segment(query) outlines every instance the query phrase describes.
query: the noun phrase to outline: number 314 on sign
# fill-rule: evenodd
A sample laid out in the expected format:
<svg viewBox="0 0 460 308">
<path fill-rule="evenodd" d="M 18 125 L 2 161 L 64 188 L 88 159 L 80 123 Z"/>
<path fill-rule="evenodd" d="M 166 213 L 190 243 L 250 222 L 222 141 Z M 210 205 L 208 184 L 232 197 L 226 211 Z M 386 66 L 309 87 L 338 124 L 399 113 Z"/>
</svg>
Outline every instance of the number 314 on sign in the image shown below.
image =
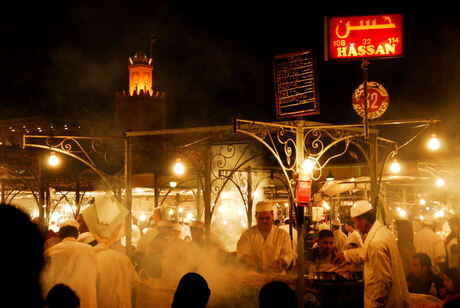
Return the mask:
<svg viewBox="0 0 460 308">
<path fill-rule="evenodd" d="M 367 101 L 367 119 L 374 119 L 379 117 L 387 110 L 389 103 L 389 96 L 385 88 L 380 84 L 376 82 L 371 81 L 366 83 Z M 352 99 L 352 104 L 354 109 L 357 114 L 364 118 L 365 116 L 365 109 L 364 88 L 364 84 L 362 84 L 354 91 Z"/>
</svg>

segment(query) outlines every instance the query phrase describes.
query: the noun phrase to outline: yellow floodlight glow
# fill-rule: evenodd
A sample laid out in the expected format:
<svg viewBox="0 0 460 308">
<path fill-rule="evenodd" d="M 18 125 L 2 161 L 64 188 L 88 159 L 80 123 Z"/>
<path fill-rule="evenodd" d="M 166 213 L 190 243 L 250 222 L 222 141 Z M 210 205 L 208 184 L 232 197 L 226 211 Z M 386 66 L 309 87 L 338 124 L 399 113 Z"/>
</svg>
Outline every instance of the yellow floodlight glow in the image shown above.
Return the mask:
<svg viewBox="0 0 460 308">
<path fill-rule="evenodd" d="M 405 217 L 407 216 L 407 212 L 406 211 L 401 209 L 400 211 L 399 209 L 399 216 L 404 218 Z"/>
<path fill-rule="evenodd" d="M 422 198 L 423 199 L 420 199 L 419 203 L 421 204 L 419 205 L 423 205 L 421 206 L 426 205 L 426 201 Z"/>
<path fill-rule="evenodd" d="M 435 151 L 439 149 L 440 147 L 440 142 L 436 135 L 434 134 L 432 134 L 432 135 L 428 142 L 428 148 L 431 150 Z"/>
<path fill-rule="evenodd" d="M 441 178 L 437 178 L 436 182 L 437 186 L 442 187 L 445 185 L 445 181 Z"/>
<path fill-rule="evenodd" d="M 309 157 L 310 158 L 305 159 L 301 166 L 303 174 L 312 174 L 313 172 L 314 167 L 315 163 L 313 159 Z"/>
<path fill-rule="evenodd" d="M 437 211 L 434 215 L 435 217 L 436 218 L 440 218 L 444 216 L 444 211 L 442 210 Z"/>
</svg>

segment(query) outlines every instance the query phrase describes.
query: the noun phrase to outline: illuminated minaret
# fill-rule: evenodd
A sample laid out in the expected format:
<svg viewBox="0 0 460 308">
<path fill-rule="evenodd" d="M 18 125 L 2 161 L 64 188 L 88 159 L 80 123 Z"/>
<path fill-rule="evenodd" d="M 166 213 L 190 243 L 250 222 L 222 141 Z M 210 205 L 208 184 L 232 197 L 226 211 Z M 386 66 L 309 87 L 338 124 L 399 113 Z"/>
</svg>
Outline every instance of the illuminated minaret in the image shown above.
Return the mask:
<svg viewBox="0 0 460 308">
<path fill-rule="evenodd" d="M 153 79 L 152 81 L 154 67 L 152 66 L 153 59 L 148 57 L 139 50 L 132 58 L 129 58 L 129 63 L 128 67 L 129 71 L 129 93 L 132 97 L 136 93 L 138 96 L 142 90 L 146 94 L 152 95 L 153 91 Z"/>
<path fill-rule="evenodd" d="M 166 102 L 165 93 L 154 89 L 153 80 L 153 58 L 147 56 L 145 52 L 139 51 L 128 59 L 129 81 L 129 88 L 128 92 L 124 91 L 116 94 L 115 105 L 115 127 L 118 132 L 129 130 L 135 131 L 161 129 L 166 128 Z"/>
</svg>

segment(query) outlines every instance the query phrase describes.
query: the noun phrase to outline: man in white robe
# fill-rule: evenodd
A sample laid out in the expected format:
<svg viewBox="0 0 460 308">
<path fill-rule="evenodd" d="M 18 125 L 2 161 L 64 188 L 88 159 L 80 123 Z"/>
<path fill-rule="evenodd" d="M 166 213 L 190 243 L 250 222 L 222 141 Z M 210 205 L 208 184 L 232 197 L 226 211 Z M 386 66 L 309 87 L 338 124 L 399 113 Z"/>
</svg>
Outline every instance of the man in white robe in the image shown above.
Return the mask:
<svg viewBox="0 0 460 308">
<path fill-rule="evenodd" d="M 409 298 L 407 283 L 397 244 L 393 235 L 381 222 L 377 221 L 375 211 L 367 200 L 355 202 L 355 204 L 351 209 L 351 216 L 354 223 L 358 230 L 362 233 L 367 233 L 363 247 L 359 248 L 346 250 L 338 254 L 334 261 L 338 265 L 344 260 L 355 263 L 360 263 L 364 262 L 364 307 L 407 307 Z"/>
<path fill-rule="evenodd" d="M 97 262 L 97 298 L 98 308 L 110 308 L 114 307 L 123 308 L 132 308 L 132 297 L 133 291 L 138 283 L 140 283 L 140 279 L 131 261 L 128 256 L 117 250 L 109 248 L 105 243 L 99 243 L 93 248 L 96 252 Z"/>
<path fill-rule="evenodd" d="M 261 201 L 256 204 L 256 215 L 257 225 L 250 228 L 243 233 L 237 243 L 237 261 L 248 266 L 260 271 L 271 271 L 280 273 L 290 266 L 293 260 L 293 252 L 289 234 L 285 231 L 275 226 L 273 222 L 274 218 L 272 202 Z"/>
<path fill-rule="evenodd" d="M 441 270 L 440 265 L 445 262 L 446 258 L 446 251 L 444 242 L 440 236 L 434 232 L 434 220 L 427 218 L 423 221 L 422 229 L 415 233 L 414 238 L 415 253 L 423 253 L 427 254 L 430 258 L 432 262 L 432 269 L 435 274 L 439 274 Z"/>
<path fill-rule="evenodd" d="M 347 238 L 346 245 L 345 249 L 355 248 L 359 248 L 363 246 L 363 243 L 362 238 L 358 231 L 354 228 L 354 224 L 351 220 L 347 220 L 344 225 L 347 232 L 348 233 Z"/>
<path fill-rule="evenodd" d="M 336 248 L 338 252 L 342 251 L 345 247 L 347 241 L 347 237 L 345 233 L 341 230 L 341 224 L 340 220 L 336 219 L 335 219 L 331 221 L 333 236 L 333 244 L 335 248 Z"/>
<path fill-rule="evenodd" d="M 77 241 L 78 233 L 78 222 L 67 222 L 60 226 L 59 235 L 61 238 L 61 242 L 51 247 L 45 251 L 45 267 L 42 276 L 42 283 L 43 291 L 45 296 L 54 285 L 61 283 L 68 285 L 72 289 L 73 289 L 80 299 L 80 308 L 97 308 L 96 285 L 96 254 L 92 246 Z"/>
</svg>

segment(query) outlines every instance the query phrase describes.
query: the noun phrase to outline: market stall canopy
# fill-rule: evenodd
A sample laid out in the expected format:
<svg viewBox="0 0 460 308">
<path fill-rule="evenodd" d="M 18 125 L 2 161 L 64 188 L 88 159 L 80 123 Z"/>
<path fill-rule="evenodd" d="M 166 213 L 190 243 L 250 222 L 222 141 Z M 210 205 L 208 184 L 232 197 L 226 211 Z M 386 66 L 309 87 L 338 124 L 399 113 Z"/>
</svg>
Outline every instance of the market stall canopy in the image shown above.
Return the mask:
<svg viewBox="0 0 460 308">
<path fill-rule="evenodd" d="M 345 192 L 350 192 L 354 193 L 358 191 L 365 191 L 366 189 L 370 189 L 370 178 L 366 176 L 356 178 L 352 179 L 334 180 L 330 181 L 326 181 L 318 192 L 322 195 L 328 196 L 330 197 L 338 195 Z M 382 183 L 386 184 L 399 185 L 407 185 L 426 184 L 430 181 L 430 177 L 410 176 L 402 176 L 388 175 L 382 177 Z"/>
<path fill-rule="evenodd" d="M 338 195 L 344 192 L 354 192 L 367 189 L 365 188 L 369 186 L 369 177 L 360 177 L 353 180 L 349 179 L 339 180 L 326 181 L 318 192 L 322 195 L 325 195 L 330 197 Z"/>
</svg>

